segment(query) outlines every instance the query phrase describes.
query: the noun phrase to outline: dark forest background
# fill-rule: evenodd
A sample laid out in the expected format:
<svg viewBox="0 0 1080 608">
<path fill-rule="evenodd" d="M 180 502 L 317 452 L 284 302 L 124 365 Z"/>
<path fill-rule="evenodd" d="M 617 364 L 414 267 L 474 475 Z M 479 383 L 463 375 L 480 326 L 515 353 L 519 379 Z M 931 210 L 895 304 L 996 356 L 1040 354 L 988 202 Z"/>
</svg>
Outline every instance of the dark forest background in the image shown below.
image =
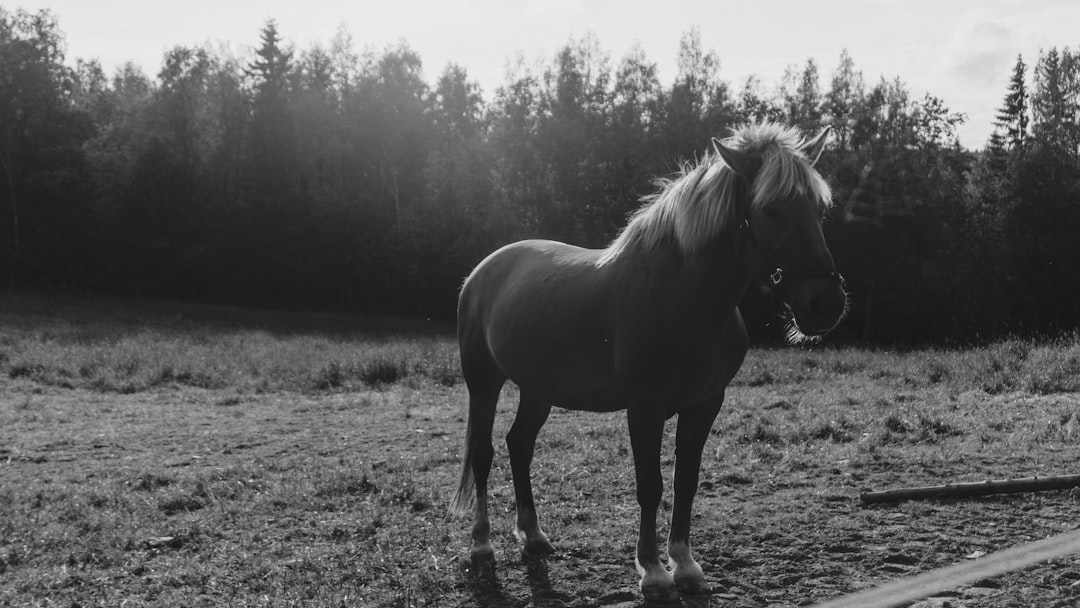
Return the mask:
<svg viewBox="0 0 1080 608">
<path fill-rule="evenodd" d="M 734 125 L 770 119 L 798 125 L 810 133 L 829 123 L 836 130 L 819 167 L 833 186 L 836 204 L 825 230 L 853 297 L 852 313 L 839 332 L 844 339 L 879 344 L 917 343 L 962 344 L 1015 335 L 1048 335 L 1080 327 L 1080 52 L 1047 48 L 1029 65 L 1019 56 L 1012 79 L 1004 83 L 995 133 L 980 152 L 960 148 L 955 130 L 965 119 L 932 95 L 915 96 L 900 79 L 867 80 L 845 51 L 826 77 L 814 61 L 792 66 L 779 83 L 723 81 L 719 59 L 691 29 L 677 47 L 678 72 L 670 86 L 662 85 L 655 65 L 637 48 L 615 62 L 594 37 L 570 40 L 541 66 L 511 59 L 505 82 L 487 99 L 462 65 L 446 65 L 431 84 L 425 80 L 421 59 L 405 42 L 377 51 L 359 51 L 344 29 L 327 43 L 295 49 L 272 21 L 253 36 L 255 55 L 241 58 L 213 47 L 173 47 L 152 77 L 130 63 L 107 75 L 96 60 L 67 61 L 62 28 L 50 13 L 0 10 L 0 278 L 8 289 L 53 288 L 249 305 L 452 318 L 458 287 L 473 265 L 496 247 L 519 238 L 544 237 L 595 247 L 607 245 L 656 177 L 671 173 Z M 754 289 L 748 317 L 758 339 L 776 335 L 769 297 Z"/>
</svg>

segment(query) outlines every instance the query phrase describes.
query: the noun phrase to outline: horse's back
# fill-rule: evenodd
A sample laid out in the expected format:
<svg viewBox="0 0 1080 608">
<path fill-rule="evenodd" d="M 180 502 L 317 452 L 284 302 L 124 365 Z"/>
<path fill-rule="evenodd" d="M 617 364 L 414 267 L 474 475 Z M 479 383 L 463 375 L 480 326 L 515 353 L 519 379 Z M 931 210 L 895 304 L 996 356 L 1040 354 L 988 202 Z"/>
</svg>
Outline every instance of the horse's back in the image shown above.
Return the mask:
<svg viewBox="0 0 1080 608">
<path fill-rule="evenodd" d="M 458 311 L 459 321 L 472 322 L 477 315 L 487 317 L 498 309 L 501 304 L 539 298 L 544 301 L 567 300 L 572 304 L 579 306 L 596 296 L 601 270 L 595 265 L 600 251 L 578 247 L 555 241 L 543 240 L 525 240 L 509 244 L 495 251 L 479 263 L 465 281 L 459 299 Z"/>
</svg>

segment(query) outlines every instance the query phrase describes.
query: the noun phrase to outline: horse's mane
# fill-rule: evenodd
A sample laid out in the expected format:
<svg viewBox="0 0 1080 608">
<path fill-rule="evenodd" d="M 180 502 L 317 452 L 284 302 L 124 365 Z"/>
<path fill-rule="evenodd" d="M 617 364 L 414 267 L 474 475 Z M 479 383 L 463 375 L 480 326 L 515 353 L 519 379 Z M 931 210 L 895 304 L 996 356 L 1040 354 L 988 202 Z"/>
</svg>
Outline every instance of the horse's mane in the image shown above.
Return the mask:
<svg viewBox="0 0 1080 608">
<path fill-rule="evenodd" d="M 747 212 L 768 201 L 795 195 L 812 195 L 827 205 L 831 203 L 831 194 L 827 184 L 801 150 L 805 142 L 799 130 L 772 123 L 763 123 L 740 128 L 724 142 L 726 146 L 760 156 L 762 163 L 751 186 L 749 206 L 740 200 L 735 173 L 716 152 L 709 150 L 697 163 L 686 163 L 675 177 L 656 180 L 658 191 L 642 198 L 643 206 L 631 215 L 629 222 L 599 258 L 597 265 L 606 265 L 630 249 L 651 249 L 673 240 L 684 254 L 694 254 L 718 235 L 739 224 Z"/>
</svg>

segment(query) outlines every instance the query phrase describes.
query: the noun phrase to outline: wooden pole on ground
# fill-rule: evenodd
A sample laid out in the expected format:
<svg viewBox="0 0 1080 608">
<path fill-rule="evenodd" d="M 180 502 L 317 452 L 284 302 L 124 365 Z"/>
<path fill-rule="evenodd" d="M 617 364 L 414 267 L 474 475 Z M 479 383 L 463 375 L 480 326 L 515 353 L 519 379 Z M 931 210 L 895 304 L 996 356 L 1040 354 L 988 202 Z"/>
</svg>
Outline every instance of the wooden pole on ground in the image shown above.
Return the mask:
<svg viewBox="0 0 1080 608">
<path fill-rule="evenodd" d="M 890 582 L 875 588 L 818 604 L 811 608 L 893 608 L 969 583 L 994 576 L 1080 551 L 1080 529 L 981 557 L 967 562 L 931 571 L 901 580 Z"/>
<path fill-rule="evenodd" d="M 941 498 L 960 498 L 981 496 L 995 494 L 1029 492 L 1067 489 L 1080 486 L 1080 474 L 1024 478 L 963 483 L 869 492 L 860 495 L 861 501 L 865 504 L 896 502 L 907 500 Z"/>
</svg>

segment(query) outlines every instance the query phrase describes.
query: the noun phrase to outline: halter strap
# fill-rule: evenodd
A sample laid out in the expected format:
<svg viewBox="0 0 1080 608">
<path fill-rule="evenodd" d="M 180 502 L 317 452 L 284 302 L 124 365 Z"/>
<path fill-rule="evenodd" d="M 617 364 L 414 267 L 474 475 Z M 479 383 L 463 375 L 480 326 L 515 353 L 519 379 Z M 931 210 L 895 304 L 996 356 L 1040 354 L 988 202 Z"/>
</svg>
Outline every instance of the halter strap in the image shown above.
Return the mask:
<svg viewBox="0 0 1080 608">
<path fill-rule="evenodd" d="M 775 288 L 780 287 L 788 278 L 837 280 L 841 286 L 845 286 L 846 282 L 843 276 L 837 271 L 832 271 L 825 273 L 802 273 L 793 276 L 785 271 L 781 266 L 776 265 L 773 270 L 769 272 L 768 279 L 771 286 Z M 740 225 L 740 229 L 744 232 L 744 243 L 748 241 L 757 256 L 765 263 L 766 267 L 772 266 L 772 256 L 767 253 L 761 245 L 751 228 L 749 219 L 745 218 Z"/>
</svg>

